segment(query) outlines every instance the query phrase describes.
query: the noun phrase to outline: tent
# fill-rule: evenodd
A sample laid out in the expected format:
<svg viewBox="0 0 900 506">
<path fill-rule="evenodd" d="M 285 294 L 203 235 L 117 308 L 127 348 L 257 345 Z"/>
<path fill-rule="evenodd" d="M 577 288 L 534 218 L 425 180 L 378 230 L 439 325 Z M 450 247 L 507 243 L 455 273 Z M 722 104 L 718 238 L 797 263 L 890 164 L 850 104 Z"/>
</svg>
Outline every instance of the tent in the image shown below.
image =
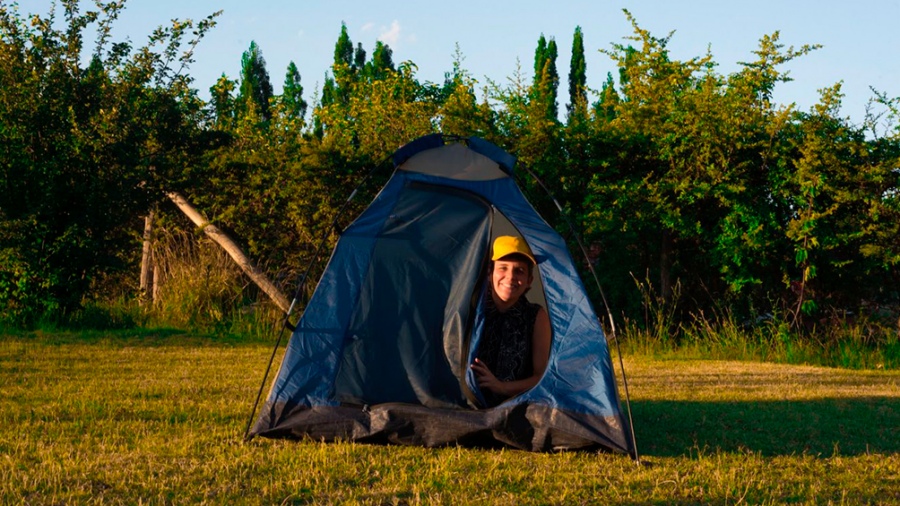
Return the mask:
<svg viewBox="0 0 900 506">
<path fill-rule="evenodd" d="M 515 158 L 481 138 L 453 138 L 435 134 L 417 139 L 393 153 L 394 173 L 367 209 L 342 233 L 321 278 L 289 340 L 281 365 L 249 436 L 296 438 L 421 445 L 431 447 L 455 444 L 480 447 L 508 446 L 533 451 L 595 449 L 636 455 L 629 420 L 621 411 L 613 367 L 604 333 L 564 241 L 529 205 L 512 177 Z M 468 366 L 477 355 L 482 324 L 481 301 L 487 290 L 488 257 L 494 236 L 518 234 L 526 240 L 538 261 L 533 285 L 527 297 L 548 309 L 552 330 L 551 354 L 545 374 L 534 388 L 488 409 Z"/>
</svg>

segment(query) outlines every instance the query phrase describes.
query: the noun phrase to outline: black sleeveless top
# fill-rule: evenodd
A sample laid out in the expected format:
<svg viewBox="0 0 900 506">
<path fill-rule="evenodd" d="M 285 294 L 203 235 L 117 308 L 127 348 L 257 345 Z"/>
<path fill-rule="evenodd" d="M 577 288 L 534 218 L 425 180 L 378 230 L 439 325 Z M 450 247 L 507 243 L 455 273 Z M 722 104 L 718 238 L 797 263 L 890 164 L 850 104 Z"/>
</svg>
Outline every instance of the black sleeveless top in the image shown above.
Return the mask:
<svg viewBox="0 0 900 506">
<path fill-rule="evenodd" d="M 477 356 L 500 381 L 510 381 L 530 377 L 533 373 L 532 346 L 536 316 L 541 307 L 539 304 L 530 303 L 524 295 L 511 307 L 504 312 L 499 311 L 494 303 L 492 295 L 488 294 L 485 298 L 485 316 L 483 332 Z M 482 391 L 489 405 L 493 406 L 505 400 L 488 391 Z"/>
</svg>

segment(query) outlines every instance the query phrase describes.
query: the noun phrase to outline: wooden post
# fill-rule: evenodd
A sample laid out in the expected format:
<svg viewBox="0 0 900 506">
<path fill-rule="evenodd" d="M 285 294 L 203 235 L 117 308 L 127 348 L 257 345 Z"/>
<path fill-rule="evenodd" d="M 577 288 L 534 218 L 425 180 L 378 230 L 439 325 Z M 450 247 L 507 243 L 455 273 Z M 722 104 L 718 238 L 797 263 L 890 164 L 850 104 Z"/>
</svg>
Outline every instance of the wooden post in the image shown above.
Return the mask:
<svg viewBox="0 0 900 506">
<path fill-rule="evenodd" d="M 142 257 L 140 281 L 140 303 L 143 304 L 151 300 L 152 294 L 152 289 L 151 285 L 153 268 L 151 239 L 152 235 L 152 228 L 154 216 L 152 209 L 145 218 L 143 237 Z"/>
</svg>

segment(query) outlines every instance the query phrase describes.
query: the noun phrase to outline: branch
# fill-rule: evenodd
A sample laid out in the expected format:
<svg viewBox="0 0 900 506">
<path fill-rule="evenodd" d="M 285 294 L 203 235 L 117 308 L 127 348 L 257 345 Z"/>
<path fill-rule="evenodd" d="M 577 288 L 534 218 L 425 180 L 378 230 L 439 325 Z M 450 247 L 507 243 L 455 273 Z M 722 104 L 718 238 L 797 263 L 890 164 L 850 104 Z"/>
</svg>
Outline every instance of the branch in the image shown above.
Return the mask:
<svg viewBox="0 0 900 506">
<path fill-rule="evenodd" d="M 170 199 L 195 225 L 203 230 L 205 234 L 224 249 L 259 288 L 263 290 L 280 309 L 286 313 L 290 310 L 290 303 L 288 299 L 244 253 L 240 247 L 225 233 L 212 224 L 186 200 L 184 196 L 177 192 L 166 192 Z"/>
</svg>

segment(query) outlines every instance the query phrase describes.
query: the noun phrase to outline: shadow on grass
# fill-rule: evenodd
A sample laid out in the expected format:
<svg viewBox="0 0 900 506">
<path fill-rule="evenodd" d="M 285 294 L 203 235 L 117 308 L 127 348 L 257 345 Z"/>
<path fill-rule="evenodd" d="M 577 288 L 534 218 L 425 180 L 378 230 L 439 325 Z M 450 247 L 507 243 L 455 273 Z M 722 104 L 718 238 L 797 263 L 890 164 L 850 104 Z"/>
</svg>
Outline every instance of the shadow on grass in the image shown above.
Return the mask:
<svg viewBox="0 0 900 506">
<path fill-rule="evenodd" d="M 644 456 L 682 456 L 698 451 L 753 451 L 769 456 L 805 454 L 826 457 L 838 454 L 848 456 L 876 453 L 883 454 L 900 452 L 900 399 L 889 397 L 863 397 L 771 402 L 732 402 L 632 401 L 632 407 L 638 450 Z"/>
</svg>

